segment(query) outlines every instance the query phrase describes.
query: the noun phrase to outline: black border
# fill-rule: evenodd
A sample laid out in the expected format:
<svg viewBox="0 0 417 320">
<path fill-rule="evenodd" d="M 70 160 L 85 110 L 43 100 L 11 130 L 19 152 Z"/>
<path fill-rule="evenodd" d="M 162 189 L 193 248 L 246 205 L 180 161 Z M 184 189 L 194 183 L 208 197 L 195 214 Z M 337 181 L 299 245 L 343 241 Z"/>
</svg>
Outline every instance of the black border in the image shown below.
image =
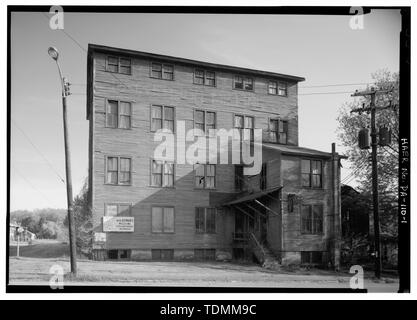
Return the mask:
<svg viewBox="0 0 417 320">
<path fill-rule="evenodd" d="M 50 6 L 40 6 L 8 5 L 7 10 L 7 157 L 7 198 L 6 237 L 6 293 L 31 293 L 72 292 L 95 293 L 99 292 L 106 293 L 166 293 L 177 292 L 188 293 L 192 292 L 199 293 L 227 292 L 280 293 L 322 293 L 367 292 L 367 290 L 304 288 L 258 288 L 190 287 L 141 287 L 131 286 L 127 287 L 115 286 L 65 286 L 63 290 L 53 290 L 48 286 L 9 285 L 9 241 L 10 205 L 10 181 L 11 93 L 11 12 L 42 12 L 49 13 Z M 351 15 L 350 6 L 338 7 L 310 6 L 279 6 L 257 7 L 243 6 L 237 7 L 201 6 L 197 7 L 179 6 L 63 6 L 64 12 L 107 13 L 179 13 L 202 14 L 262 14 L 333 15 Z M 408 149 L 410 147 L 410 38 L 411 32 L 410 25 L 411 7 L 362 7 L 365 14 L 370 13 L 372 9 L 401 9 L 402 21 L 402 29 L 400 37 L 400 100 L 402 106 L 400 110 L 400 139 L 408 139 Z M 399 229 L 399 264 L 400 286 L 399 292 L 410 292 L 410 174 L 403 180 L 399 175 L 399 186 L 408 185 L 408 194 L 399 200 L 406 205 L 407 210 L 405 215 L 402 214 L 400 208 L 398 213 Z M 400 169 L 405 168 L 410 172 L 410 161 L 404 162 L 404 158 L 410 158 L 410 148 L 407 156 L 400 152 Z M 403 215 L 408 223 L 400 223 Z"/>
</svg>

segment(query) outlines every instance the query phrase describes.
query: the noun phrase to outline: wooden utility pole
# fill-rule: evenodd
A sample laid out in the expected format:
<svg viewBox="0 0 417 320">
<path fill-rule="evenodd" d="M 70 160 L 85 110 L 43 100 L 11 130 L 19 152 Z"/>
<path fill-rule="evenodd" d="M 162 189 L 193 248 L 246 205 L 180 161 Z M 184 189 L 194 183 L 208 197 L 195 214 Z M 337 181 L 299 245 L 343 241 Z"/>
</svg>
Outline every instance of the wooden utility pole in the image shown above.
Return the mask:
<svg viewBox="0 0 417 320">
<path fill-rule="evenodd" d="M 77 272 L 76 251 L 76 235 L 74 218 L 73 213 L 73 200 L 72 185 L 71 172 L 70 153 L 68 133 L 67 116 L 67 102 L 66 97 L 70 94 L 69 87 L 70 85 L 66 79 L 62 74 L 60 66 L 58 62 L 59 53 L 57 49 L 53 47 L 49 47 L 48 52 L 52 59 L 54 59 L 56 63 L 58 68 L 62 91 L 63 119 L 64 141 L 65 156 L 66 174 L 67 198 L 69 234 L 70 250 L 70 257 L 71 273 L 76 276 Z"/>
<path fill-rule="evenodd" d="M 375 259 L 375 274 L 376 278 L 381 278 L 381 271 L 382 261 L 381 257 L 380 234 L 379 204 L 378 191 L 378 174 L 377 161 L 378 133 L 376 129 L 376 121 L 375 116 L 377 108 L 375 104 L 375 100 L 376 94 L 383 93 L 387 93 L 392 90 L 376 90 L 372 87 L 370 91 L 363 91 L 361 92 L 357 91 L 351 96 L 370 96 L 371 99 L 369 108 L 360 108 L 354 109 L 350 112 L 371 112 L 371 132 L 372 162 L 372 184 L 373 206 L 374 233 Z M 379 109 L 386 109 L 384 108 L 378 108 Z"/>
</svg>

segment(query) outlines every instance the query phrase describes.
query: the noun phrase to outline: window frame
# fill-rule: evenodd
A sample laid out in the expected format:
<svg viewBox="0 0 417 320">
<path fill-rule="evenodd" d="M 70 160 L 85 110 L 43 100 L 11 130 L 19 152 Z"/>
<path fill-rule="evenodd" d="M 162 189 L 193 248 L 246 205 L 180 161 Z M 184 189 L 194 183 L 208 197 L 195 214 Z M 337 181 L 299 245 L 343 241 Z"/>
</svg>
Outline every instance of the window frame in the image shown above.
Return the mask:
<svg viewBox="0 0 417 320">
<path fill-rule="evenodd" d="M 322 159 L 314 158 L 301 158 L 300 161 L 300 183 L 302 188 L 317 189 L 323 189 L 324 187 L 324 162 Z M 312 163 L 314 161 L 320 162 L 320 186 L 313 186 L 313 173 L 312 172 L 313 168 Z M 309 161 L 310 163 L 310 171 L 309 173 L 303 172 L 303 167 L 302 162 L 304 161 Z M 303 185 L 303 175 L 305 174 L 309 174 L 309 186 L 307 186 Z M 314 175 L 318 175 L 319 174 L 314 174 Z"/>
<path fill-rule="evenodd" d="M 324 205 L 321 203 L 317 203 L 313 204 L 302 204 L 301 206 L 300 219 L 300 233 L 304 235 L 323 235 L 324 233 Z M 303 219 L 304 220 L 305 219 L 303 215 L 304 209 L 303 211 L 304 206 L 309 208 L 309 216 L 308 218 L 310 231 L 304 229 Z M 315 218 L 314 213 L 314 207 L 320 207 L 321 209 L 321 219 L 319 219 Z M 316 219 L 321 221 L 320 227 L 320 231 L 317 231 Z"/>
<path fill-rule="evenodd" d="M 123 100 L 113 99 L 106 98 L 105 101 L 105 127 L 108 128 L 113 129 L 132 130 L 132 123 L 133 113 L 132 102 Z M 120 122 L 121 115 L 122 117 L 120 110 L 120 103 L 128 103 L 130 106 L 130 127 L 126 128 L 120 126 L 121 120 Z M 108 105 L 110 101 L 115 102 L 117 102 L 117 123 L 116 127 L 110 126 L 108 125 L 107 121 L 109 112 L 108 111 Z M 125 116 L 127 115 L 122 115 Z"/>
<path fill-rule="evenodd" d="M 261 170 L 259 174 L 260 179 L 259 180 L 259 184 L 260 190 L 262 190 L 263 191 L 268 189 L 268 178 L 267 180 L 268 174 L 268 162 L 263 162 L 261 166 Z"/>
<path fill-rule="evenodd" d="M 105 155 L 105 164 L 104 179 L 105 185 L 120 186 L 131 186 L 134 184 L 132 183 L 133 177 L 133 161 L 132 156 L 128 156 L 120 155 L 122 156 L 112 155 Z M 119 161 L 123 158 L 124 159 L 130 159 L 130 179 L 129 183 L 120 183 L 120 174 L 121 170 L 120 169 L 121 161 Z M 114 183 L 108 182 L 108 158 L 116 158 L 118 159 L 117 168 L 118 166 L 117 173 L 117 183 Z"/>
<path fill-rule="evenodd" d="M 268 80 L 267 91 L 268 94 L 271 95 L 284 97 L 288 97 L 288 82 L 284 81 L 274 80 Z M 276 88 L 276 93 L 271 93 L 270 90 L 271 84 L 275 84 Z M 285 94 L 280 94 L 280 90 L 284 90 Z"/>
<path fill-rule="evenodd" d="M 197 234 L 217 234 L 217 209 L 214 207 L 195 207 L 195 218 L 194 222 L 195 232 Z M 204 221 L 203 225 L 204 225 L 203 231 L 201 231 L 198 229 L 197 228 L 197 218 L 198 210 L 200 209 L 204 209 L 204 217 L 203 221 Z M 210 225 L 206 222 L 208 221 L 207 218 L 208 214 L 207 213 L 208 209 L 210 209 L 214 210 L 214 230 L 208 230 L 207 226 Z"/>
<path fill-rule="evenodd" d="M 105 70 L 106 72 L 122 74 L 127 75 L 132 75 L 132 59 L 128 57 L 122 56 L 120 56 L 106 55 L 106 61 Z M 130 72 L 128 73 L 120 72 L 121 63 L 121 59 L 129 60 L 130 62 Z M 117 59 L 118 62 L 117 67 L 117 71 L 113 71 L 109 70 L 109 62 L 109 58 L 112 58 Z M 110 65 L 114 65 L 115 64 L 110 64 Z"/>
<path fill-rule="evenodd" d="M 159 62 L 155 61 L 151 61 L 150 64 L 150 72 L 149 74 L 150 78 L 162 80 L 173 81 L 175 80 L 175 68 L 174 64 L 168 63 Z M 161 77 L 159 77 L 153 76 L 153 65 L 156 64 L 161 66 Z M 164 73 L 167 73 L 164 71 L 164 67 L 167 66 L 172 67 L 172 79 L 164 78 Z"/>
<path fill-rule="evenodd" d="M 217 185 L 217 168 L 216 164 L 212 164 L 208 163 L 204 164 L 197 163 L 193 165 L 194 179 L 194 189 L 201 190 L 215 190 Z M 196 170 L 195 166 L 204 166 L 204 186 L 202 187 L 198 187 L 196 184 Z M 214 187 L 207 187 L 207 166 L 210 166 L 214 166 L 215 169 L 213 170 L 215 171 L 214 176 L 210 176 L 210 177 L 214 177 Z"/>
<path fill-rule="evenodd" d="M 193 77 L 193 84 L 206 86 L 211 87 L 216 87 L 217 85 L 217 79 L 216 72 L 214 71 L 201 68 L 194 68 Z M 208 84 L 208 78 L 207 73 L 213 73 L 214 75 L 214 77 L 209 79 L 213 79 L 214 80 L 214 84 L 212 85 Z M 196 75 L 196 71 L 202 72 L 203 74 L 203 76 L 201 77 L 197 77 Z M 197 78 L 200 79 L 202 79 L 202 83 L 198 83 L 196 80 Z"/>
<path fill-rule="evenodd" d="M 233 75 L 233 90 L 236 90 L 250 92 L 255 92 L 255 78 L 250 76 L 242 75 L 235 75 L 237 74 Z M 251 79 L 252 84 L 252 88 L 251 90 L 245 89 L 245 79 Z M 242 88 L 236 88 L 236 78 L 241 78 L 242 80 Z"/>
<path fill-rule="evenodd" d="M 150 177 L 149 186 L 159 188 L 175 188 L 176 173 L 175 162 L 173 161 L 169 161 L 154 159 L 150 159 Z M 154 161 L 158 161 L 162 162 L 161 177 L 161 185 L 157 185 L 153 184 L 153 174 L 154 176 L 153 167 L 153 163 Z M 173 170 L 172 177 L 173 175 L 173 184 L 171 185 L 164 185 L 164 178 L 166 174 L 165 171 L 165 164 L 167 163 L 172 164 Z"/>
<path fill-rule="evenodd" d="M 129 206 L 129 215 L 126 216 L 132 216 L 132 211 L 133 203 L 125 202 L 105 202 L 104 205 L 104 216 L 111 216 L 107 214 L 107 206 L 113 205 L 117 206 L 117 212 L 118 212 L 119 212 L 119 206 Z M 120 216 L 119 214 L 119 213 L 117 213 L 117 215 L 115 216 Z M 122 218 L 123 217 L 125 216 L 121 216 Z"/>
<path fill-rule="evenodd" d="M 150 132 L 158 132 L 156 131 L 162 129 L 166 129 L 168 128 L 164 128 L 165 118 L 165 108 L 173 108 L 173 129 L 172 133 L 175 134 L 176 130 L 176 107 L 171 105 L 155 104 L 151 104 L 150 107 Z M 160 107 L 162 108 L 162 112 L 161 116 L 162 126 L 160 129 L 154 130 L 153 131 L 152 125 L 152 121 L 154 118 L 152 117 L 152 113 L 153 107 Z"/>
<path fill-rule="evenodd" d="M 217 129 L 217 112 L 212 110 L 203 109 L 195 108 L 193 112 L 193 129 L 197 129 L 196 126 L 196 113 L 199 112 L 203 112 L 204 114 L 204 124 L 203 122 L 204 128 L 204 134 L 205 136 L 209 136 L 209 133 L 207 129 L 208 122 L 207 121 L 207 114 L 209 113 L 213 113 L 214 115 L 214 130 Z"/>
<path fill-rule="evenodd" d="M 156 205 L 151 205 L 151 233 L 154 234 L 175 234 L 175 230 L 176 230 L 175 226 L 176 214 L 175 210 L 175 206 L 169 205 L 158 205 L 154 204 Z M 162 211 L 163 218 L 162 216 L 162 229 L 163 231 L 155 231 L 153 229 L 153 208 L 160 208 L 164 209 Z M 165 231 L 164 219 L 165 213 L 165 208 L 172 208 L 173 210 L 173 231 Z"/>
<path fill-rule="evenodd" d="M 256 117 L 251 115 L 238 113 L 233 113 L 233 118 L 232 129 L 242 129 L 243 134 L 240 135 L 240 141 L 247 141 L 243 139 L 244 137 L 244 131 L 245 129 L 249 129 L 252 130 L 250 142 L 254 142 L 254 130 L 256 127 L 256 122 L 255 124 L 256 118 Z M 236 116 L 241 117 L 243 117 L 243 128 L 241 128 L 235 127 L 235 118 Z M 245 128 L 246 118 L 252 118 L 253 120 L 253 128 Z"/>
<path fill-rule="evenodd" d="M 288 145 L 288 120 L 277 117 L 269 117 L 268 120 L 268 142 L 271 143 L 284 145 Z M 273 131 L 271 128 L 271 124 L 272 120 L 277 122 L 276 130 Z M 281 134 L 285 132 L 285 138 L 286 136 L 285 143 L 281 141 Z M 271 141 L 271 133 L 272 133 L 275 132 L 275 141 Z M 281 131 L 281 127 L 286 129 L 286 131 Z"/>
</svg>

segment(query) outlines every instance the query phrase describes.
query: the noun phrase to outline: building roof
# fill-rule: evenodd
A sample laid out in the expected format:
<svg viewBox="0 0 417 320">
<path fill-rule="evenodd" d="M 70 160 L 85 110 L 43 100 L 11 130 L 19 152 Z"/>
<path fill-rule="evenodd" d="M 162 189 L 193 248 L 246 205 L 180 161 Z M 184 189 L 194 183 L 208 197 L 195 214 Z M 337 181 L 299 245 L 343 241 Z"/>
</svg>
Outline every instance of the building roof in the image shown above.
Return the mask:
<svg viewBox="0 0 417 320">
<path fill-rule="evenodd" d="M 305 78 L 297 76 L 273 72 L 253 69 L 246 68 L 235 66 L 220 64 L 177 57 L 147 52 L 138 51 L 93 44 L 88 44 L 87 69 L 87 120 L 89 116 L 88 104 L 92 102 L 92 97 L 88 96 L 92 89 L 92 78 L 93 74 L 92 69 L 92 52 L 101 52 L 134 57 L 138 57 L 156 60 L 170 61 L 178 64 L 198 66 L 243 74 L 273 78 L 278 78 L 298 82 L 305 81 Z"/>
<path fill-rule="evenodd" d="M 313 156 L 325 158 L 330 158 L 332 155 L 332 153 L 320 151 L 318 150 L 302 147 L 289 145 L 285 145 L 270 143 L 262 143 L 263 147 L 281 152 L 283 154 L 296 155 L 309 156 Z"/>
<path fill-rule="evenodd" d="M 243 195 L 244 196 L 239 196 L 235 199 L 231 201 L 224 204 L 223 205 L 225 206 L 237 204 L 248 201 L 251 201 L 260 198 L 269 194 L 275 191 L 282 189 L 282 186 L 278 186 L 266 190 L 262 190 L 257 192 L 252 193 Z"/>
</svg>

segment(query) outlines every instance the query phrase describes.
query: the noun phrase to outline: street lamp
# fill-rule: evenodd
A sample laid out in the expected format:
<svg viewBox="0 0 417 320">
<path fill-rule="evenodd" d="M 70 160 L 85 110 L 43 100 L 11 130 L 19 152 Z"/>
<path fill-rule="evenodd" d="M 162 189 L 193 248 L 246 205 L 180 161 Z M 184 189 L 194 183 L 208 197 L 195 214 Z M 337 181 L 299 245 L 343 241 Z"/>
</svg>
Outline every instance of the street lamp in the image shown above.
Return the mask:
<svg viewBox="0 0 417 320">
<path fill-rule="evenodd" d="M 62 74 L 60 66 L 58 61 L 59 53 L 57 49 L 53 47 L 49 47 L 48 53 L 54 61 L 55 60 L 58 68 L 62 89 L 63 120 L 64 138 L 65 153 L 66 173 L 67 198 L 68 214 L 69 233 L 70 251 L 70 255 L 71 273 L 75 275 L 77 274 L 76 251 L 76 239 L 75 226 L 73 212 L 73 201 L 72 188 L 71 173 L 70 154 L 68 134 L 67 117 L 67 107 L 66 98 L 69 94 L 69 84 L 66 79 Z"/>
</svg>

